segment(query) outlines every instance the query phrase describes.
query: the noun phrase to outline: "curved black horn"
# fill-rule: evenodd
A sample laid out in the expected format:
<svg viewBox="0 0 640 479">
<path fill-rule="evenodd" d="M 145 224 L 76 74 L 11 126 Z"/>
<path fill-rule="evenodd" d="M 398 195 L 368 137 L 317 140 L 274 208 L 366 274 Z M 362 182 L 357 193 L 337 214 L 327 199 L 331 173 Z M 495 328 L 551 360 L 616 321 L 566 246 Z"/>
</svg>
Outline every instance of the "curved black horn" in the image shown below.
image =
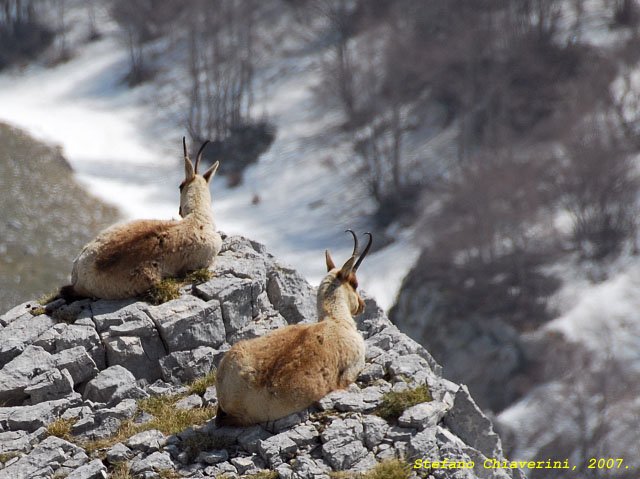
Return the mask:
<svg viewBox="0 0 640 479">
<path fill-rule="evenodd" d="M 358 252 L 358 240 L 356 235 L 353 230 L 349 229 L 345 230 L 345 232 L 347 232 L 351 233 L 354 239 L 354 247 L 353 251 L 352 256 L 353 257 L 357 256 Z"/>
<path fill-rule="evenodd" d="M 364 234 L 369 236 L 369 239 L 367 244 L 363 252 L 358 259 L 353 268 L 354 273 L 358 269 L 360 265 L 368 253 L 371 247 L 372 243 L 372 235 L 369 231 Z"/>
<path fill-rule="evenodd" d="M 202 145 L 198 151 L 194 168 L 194 172 L 197 174 L 198 170 L 198 166 L 202 157 L 203 152 L 206 147 L 210 142 L 209 140 L 206 140 Z"/>
<path fill-rule="evenodd" d="M 188 155 L 186 143 L 186 138 L 184 135 L 182 139 L 183 144 L 184 158 L 187 159 L 188 159 Z"/>
</svg>

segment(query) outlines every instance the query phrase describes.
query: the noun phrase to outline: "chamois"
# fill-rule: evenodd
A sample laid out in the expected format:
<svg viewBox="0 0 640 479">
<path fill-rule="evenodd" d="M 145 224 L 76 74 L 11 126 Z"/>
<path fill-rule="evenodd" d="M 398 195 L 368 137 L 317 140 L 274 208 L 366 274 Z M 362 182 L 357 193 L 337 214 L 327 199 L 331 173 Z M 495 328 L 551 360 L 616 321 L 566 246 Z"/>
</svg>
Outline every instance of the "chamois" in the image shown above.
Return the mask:
<svg viewBox="0 0 640 479">
<path fill-rule="evenodd" d="M 218 412 L 215 420 L 218 426 L 245 426 L 277 419 L 307 408 L 333 390 L 344 388 L 355 381 L 364 366 L 365 344 L 352 316 L 362 313 L 364 309 L 364 302 L 358 294 L 356 272 L 371 247 L 372 237 L 368 232 L 369 241 L 362 255 L 358 258 L 358 241 L 354 231 L 348 230 L 354 237 L 354 247 L 352 255 L 340 269 L 336 268 L 329 251 L 324 252 L 328 273 L 320 284 L 317 295 L 318 323 L 285 326 L 262 337 L 237 342 L 224 356 L 217 371 Z"/>
<path fill-rule="evenodd" d="M 60 295 L 67 300 L 85 297 L 115 299 L 133 297 L 145 292 L 164 278 L 181 276 L 191 271 L 210 266 L 222 247 L 221 236 L 216 232 L 211 205 L 209 184 L 219 165 L 216 161 L 203 175 L 198 174 L 198 166 L 208 141 L 201 146 L 194 165 L 188 155 L 185 138 L 183 138 L 185 178 L 180 185 L 180 195 L 179 220 L 138 220 L 110 227 L 85 246 L 73 263 L 72 284 L 61 288 Z"/>
</svg>

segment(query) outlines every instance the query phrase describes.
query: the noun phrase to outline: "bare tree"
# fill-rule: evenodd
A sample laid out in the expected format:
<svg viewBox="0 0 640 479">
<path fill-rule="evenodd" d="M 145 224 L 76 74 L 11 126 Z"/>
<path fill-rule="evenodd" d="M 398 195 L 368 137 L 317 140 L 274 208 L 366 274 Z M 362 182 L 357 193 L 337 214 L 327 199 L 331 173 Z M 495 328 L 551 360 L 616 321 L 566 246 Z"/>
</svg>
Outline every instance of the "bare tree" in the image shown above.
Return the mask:
<svg viewBox="0 0 640 479">
<path fill-rule="evenodd" d="M 238 2 L 234 0 L 221 0 L 216 3 L 216 8 L 212 9 L 209 3 L 198 0 L 189 3 L 189 17 L 193 20 L 188 36 L 188 68 L 190 79 L 189 106 L 187 123 L 190 135 L 195 139 L 200 140 L 207 138 L 222 140 L 229 134 L 230 129 L 240 126 L 250 117 L 253 102 L 254 48 L 254 31 L 256 6 L 253 1 Z"/>
<path fill-rule="evenodd" d="M 637 196 L 640 184 L 631 155 L 623 139 L 619 137 L 618 130 L 608 117 L 602 116 L 586 122 L 574 132 L 573 137 L 566 143 L 566 156 L 562 159 L 561 170 L 558 180 L 558 186 L 563 198 L 563 204 L 573 219 L 573 239 L 576 246 L 586 258 L 601 259 L 619 251 L 625 241 L 634 238 L 637 227 Z"/>
</svg>

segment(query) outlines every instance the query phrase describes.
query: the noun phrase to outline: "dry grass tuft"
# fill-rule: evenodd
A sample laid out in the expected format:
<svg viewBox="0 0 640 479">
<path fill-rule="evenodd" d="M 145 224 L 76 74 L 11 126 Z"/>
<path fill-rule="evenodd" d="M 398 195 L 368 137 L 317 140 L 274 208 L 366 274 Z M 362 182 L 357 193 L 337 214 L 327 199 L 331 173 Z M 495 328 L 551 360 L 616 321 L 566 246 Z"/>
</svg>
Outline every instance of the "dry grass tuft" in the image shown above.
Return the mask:
<svg viewBox="0 0 640 479">
<path fill-rule="evenodd" d="M 71 439 L 71 427 L 75 420 L 73 419 L 66 419 L 58 418 L 47 426 L 47 432 L 49 436 L 55 436 L 68 441 Z"/>
<path fill-rule="evenodd" d="M 364 473 L 340 472 L 332 472 L 328 474 L 331 479 L 409 479 L 411 476 L 411 469 L 410 465 L 400 460 L 391 460 L 380 463 L 375 467 L 369 471 Z"/>
<path fill-rule="evenodd" d="M 216 371 L 212 370 L 206 375 L 193 381 L 189 386 L 189 394 L 194 394 L 203 395 L 207 388 L 211 386 L 215 385 L 216 379 Z"/>
<path fill-rule="evenodd" d="M 382 402 L 374 413 L 388 421 L 395 421 L 409 407 L 425 402 L 433 401 L 431 395 L 426 385 L 422 385 L 414 389 L 410 389 L 399 392 L 392 391 L 384 394 Z"/>
<path fill-rule="evenodd" d="M 142 431 L 156 429 L 167 435 L 173 435 L 190 427 L 200 425 L 212 419 L 216 413 L 216 407 L 210 406 L 185 410 L 179 410 L 175 408 L 175 403 L 185 395 L 164 395 L 149 398 L 138 401 L 139 409 L 152 415 L 153 419 L 143 424 L 137 424 L 130 420 L 124 421 L 113 436 L 106 438 L 87 442 L 81 445 L 89 452 L 93 452 L 106 449 Z"/>
<path fill-rule="evenodd" d="M 185 281 L 186 283 L 190 283 L 199 284 L 208 281 L 214 277 L 213 272 L 207 268 L 203 268 L 198 270 L 193 271 L 186 276 Z"/>
</svg>

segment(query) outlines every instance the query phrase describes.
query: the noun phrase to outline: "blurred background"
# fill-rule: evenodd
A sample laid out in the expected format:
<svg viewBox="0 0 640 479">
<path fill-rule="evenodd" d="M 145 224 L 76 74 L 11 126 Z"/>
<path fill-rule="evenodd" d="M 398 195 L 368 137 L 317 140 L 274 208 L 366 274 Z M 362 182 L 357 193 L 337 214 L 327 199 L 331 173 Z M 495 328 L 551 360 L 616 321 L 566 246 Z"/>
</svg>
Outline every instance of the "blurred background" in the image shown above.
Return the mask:
<svg viewBox="0 0 640 479">
<path fill-rule="evenodd" d="M 375 249 L 359 273 L 361 286 L 386 309 L 395 324 L 429 349 L 450 379 L 468 384 L 479 406 L 493 414 L 509 458 L 526 460 L 567 459 L 583 465 L 591 458 L 624 458 L 622 467 L 587 469 L 580 477 L 636 478 L 640 460 L 640 260 L 638 254 L 638 214 L 640 130 L 640 9 L 638 0 L 37 0 L 0 0 L 0 311 L 55 290 L 68 280 L 73 259 L 83 245 L 105 226 L 131 218 L 177 218 L 183 134 L 194 151 L 208 138 L 205 162 L 222 161 L 212 187 L 214 212 L 220 231 L 249 236 L 317 283 L 324 273 L 324 249 L 345 260 L 352 246 L 344 228 L 374 232 Z M 576 478 L 576 471 L 553 470 L 554 479 Z M 548 470 L 533 470 L 529 478 L 548 478 Z"/>
</svg>

